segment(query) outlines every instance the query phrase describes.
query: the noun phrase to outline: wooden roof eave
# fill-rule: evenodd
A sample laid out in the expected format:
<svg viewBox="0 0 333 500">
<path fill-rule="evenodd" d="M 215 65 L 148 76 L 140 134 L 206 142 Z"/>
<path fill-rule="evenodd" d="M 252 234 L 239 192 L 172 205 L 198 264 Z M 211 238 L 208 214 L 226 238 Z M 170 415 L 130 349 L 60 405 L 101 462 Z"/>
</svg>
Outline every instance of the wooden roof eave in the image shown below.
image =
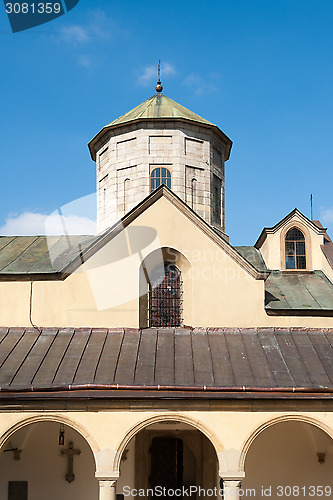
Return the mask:
<svg viewBox="0 0 333 500">
<path fill-rule="evenodd" d="M 294 316 L 305 317 L 303 316 L 310 317 L 333 317 L 333 310 L 329 309 L 286 309 L 272 308 L 265 306 L 265 312 L 270 316 Z"/>
</svg>

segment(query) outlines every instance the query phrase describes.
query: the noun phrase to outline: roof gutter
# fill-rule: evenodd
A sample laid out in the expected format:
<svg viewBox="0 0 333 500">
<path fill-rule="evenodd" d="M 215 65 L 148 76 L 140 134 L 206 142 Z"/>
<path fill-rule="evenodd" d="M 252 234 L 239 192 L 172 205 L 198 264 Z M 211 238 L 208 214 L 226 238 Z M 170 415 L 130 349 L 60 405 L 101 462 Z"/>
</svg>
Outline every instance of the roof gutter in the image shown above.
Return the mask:
<svg viewBox="0 0 333 500">
<path fill-rule="evenodd" d="M 38 393 L 86 391 L 92 390 L 97 391 L 155 391 L 159 392 L 163 391 L 176 392 L 203 392 L 207 393 L 214 392 L 227 393 L 231 392 L 236 393 L 282 393 L 293 394 L 297 393 L 308 394 L 333 394 L 333 387 L 319 387 L 315 388 L 299 387 L 252 387 L 248 386 L 234 387 L 206 386 L 188 386 L 156 385 L 134 385 L 112 384 L 84 384 L 74 385 L 70 384 L 51 387 L 41 387 L 15 388 L 0 387 L 0 393 L 14 394 L 19 393 Z"/>
</svg>

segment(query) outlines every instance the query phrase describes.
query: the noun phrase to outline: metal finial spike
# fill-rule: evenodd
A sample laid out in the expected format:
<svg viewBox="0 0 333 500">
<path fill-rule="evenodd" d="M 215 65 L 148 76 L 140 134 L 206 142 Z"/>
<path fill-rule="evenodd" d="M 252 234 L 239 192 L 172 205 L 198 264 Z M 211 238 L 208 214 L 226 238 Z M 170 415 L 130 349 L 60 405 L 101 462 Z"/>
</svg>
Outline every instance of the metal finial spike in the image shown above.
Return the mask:
<svg viewBox="0 0 333 500">
<path fill-rule="evenodd" d="M 160 73 L 160 61 L 159 59 L 158 68 L 158 79 L 156 87 L 156 92 L 158 92 L 158 93 L 162 92 L 163 88 L 162 84 L 161 86 Z"/>
</svg>

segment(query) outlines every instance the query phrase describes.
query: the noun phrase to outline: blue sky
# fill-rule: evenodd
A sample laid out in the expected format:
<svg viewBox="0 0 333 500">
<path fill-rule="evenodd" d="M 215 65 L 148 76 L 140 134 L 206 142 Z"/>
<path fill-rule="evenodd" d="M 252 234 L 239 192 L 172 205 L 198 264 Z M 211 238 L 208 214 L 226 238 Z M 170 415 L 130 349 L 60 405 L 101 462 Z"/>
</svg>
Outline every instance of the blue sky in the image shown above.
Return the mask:
<svg viewBox="0 0 333 500">
<path fill-rule="evenodd" d="M 295 207 L 310 216 L 310 193 L 314 198 L 314 218 L 321 219 L 333 235 L 332 159 L 333 75 L 333 4 L 331 0 L 234 0 L 200 1 L 170 0 L 164 3 L 147 0 L 80 0 L 79 4 L 67 14 L 47 24 L 16 34 L 12 34 L 3 4 L 0 5 L 0 26 L 2 70 L 0 79 L 1 105 L 1 146 L 2 150 L 0 232 L 15 228 L 18 232 L 29 228 L 58 208 L 95 190 L 95 165 L 88 154 L 87 143 L 103 126 L 154 94 L 157 60 L 162 60 L 162 81 L 166 95 L 219 126 L 234 142 L 230 160 L 226 164 L 226 221 L 231 243 L 238 245 L 254 244 L 264 226 L 273 225 Z"/>
</svg>

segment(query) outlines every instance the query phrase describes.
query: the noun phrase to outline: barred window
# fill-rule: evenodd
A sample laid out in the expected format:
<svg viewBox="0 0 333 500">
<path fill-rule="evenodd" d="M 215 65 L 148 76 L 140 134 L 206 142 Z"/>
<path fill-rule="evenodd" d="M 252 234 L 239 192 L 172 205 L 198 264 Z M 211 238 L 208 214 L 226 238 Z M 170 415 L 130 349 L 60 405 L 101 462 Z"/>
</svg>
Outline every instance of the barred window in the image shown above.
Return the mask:
<svg viewBox="0 0 333 500">
<path fill-rule="evenodd" d="M 149 327 L 176 327 L 181 325 L 182 321 L 182 286 L 181 271 L 174 265 L 170 264 L 166 264 L 155 269 L 153 273 L 149 289 Z"/>
<path fill-rule="evenodd" d="M 167 187 L 171 189 L 171 174 L 169 170 L 167 168 L 163 167 L 156 167 L 151 173 L 151 191 L 152 191 L 158 188 L 161 184 L 165 184 Z"/>
<path fill-rule="evenodd" d="M 285 240 L 285 259 L 286 269 L 306 269 L 306 258 L 305 237 L 303 233 L 298 229 L 294 227 L 289 230 L 286 235 Z"/>
</svg>

